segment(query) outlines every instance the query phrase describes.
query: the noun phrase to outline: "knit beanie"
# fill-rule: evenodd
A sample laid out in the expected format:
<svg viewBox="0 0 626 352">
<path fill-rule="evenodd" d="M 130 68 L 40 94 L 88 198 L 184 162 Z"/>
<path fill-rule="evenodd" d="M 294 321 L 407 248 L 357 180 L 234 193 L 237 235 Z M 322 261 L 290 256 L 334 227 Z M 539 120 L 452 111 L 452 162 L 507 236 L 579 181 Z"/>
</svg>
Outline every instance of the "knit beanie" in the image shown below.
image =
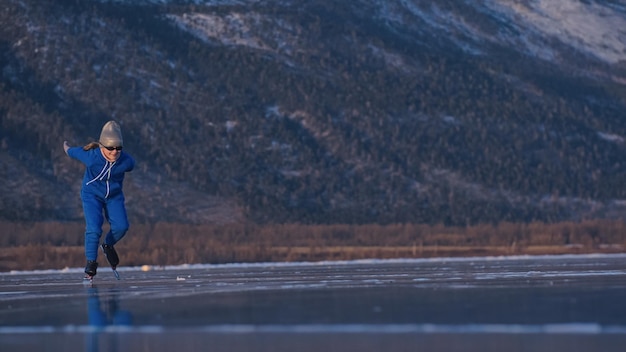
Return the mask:
<svg viewBox="0 0 626 352">
<path fill-rule="evenodd" d="M 108 147 L 114 147 L 123 146 L 123 141 L 121 129 L 120 125 L 114 121 L 108 121 L 103 127 L 101 132 L 99 141 L 103 146 Z"/>
</svg>

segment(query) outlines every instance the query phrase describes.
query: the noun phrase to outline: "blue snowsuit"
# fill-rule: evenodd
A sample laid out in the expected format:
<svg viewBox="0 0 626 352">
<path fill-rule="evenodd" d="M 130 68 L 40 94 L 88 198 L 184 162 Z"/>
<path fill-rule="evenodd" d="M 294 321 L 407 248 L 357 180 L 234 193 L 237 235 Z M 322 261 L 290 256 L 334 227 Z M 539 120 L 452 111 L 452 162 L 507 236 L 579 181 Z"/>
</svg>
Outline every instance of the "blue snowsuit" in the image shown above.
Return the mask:
<svg viewBox="0 0 626 352">
<path fill-rule="evenodd" d="M 82 183 L 81 196 L 86 224 L 85 241 L 85 253 L 87 260 L 95 261 L 97 257 L 99 244 L 105 216 L 110 225 L 110 230 L 105 237 L 104 243 L 108 245 L 114 245 L 125 235 L 129 227 L 125 206 L 125 200 L 122 188 L 125 173 L 133 170 L 136 161 L 127 153 L 122 150 L 118 159 L 113 162 L 106 161 L 99 148 L 91 149 L 86 151 L 81 147 L 71 147 L 66 151 L 69 156 L 82 162 L 86 167 Z"/>
</svg>

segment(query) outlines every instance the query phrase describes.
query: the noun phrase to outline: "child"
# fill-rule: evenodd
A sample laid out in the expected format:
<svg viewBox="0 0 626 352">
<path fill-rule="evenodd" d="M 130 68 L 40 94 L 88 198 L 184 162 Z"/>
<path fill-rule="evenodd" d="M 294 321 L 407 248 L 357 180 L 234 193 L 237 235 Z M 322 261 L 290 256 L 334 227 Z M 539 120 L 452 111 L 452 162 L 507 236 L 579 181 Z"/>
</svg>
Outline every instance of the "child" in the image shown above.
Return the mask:
<svg viewBox="0 0 626 352">
<path fill-rule="evenodd" d="M 70 147 L 67 141 L 64 141 L 63 147 L 67 155 L 82 162 L 86 167 L 82 183 L 81 197 L 86 225 L 85 240 L 85 252 L 87 263 L 85 268 L 86 278 L 90 279 L 96 275 L 98 265 L 97 261 L 98 251 L 104 218 L 110 223 L 110 230 L 106 235 L 101 247 L 113 270 L 120 262 L 114 246 L 126 233 L 129 227 L 125 206 L 125 201 L 122 188 L 125 173 L 130 171 L 134 168 L 135 162 L 133 158 L 123 150 L 123 140 L 120 125 L 114 121 L 109 121 L 103 127 L 100 135 L 99 142 L 93 142 L 81 147 Z"/>
</svg>

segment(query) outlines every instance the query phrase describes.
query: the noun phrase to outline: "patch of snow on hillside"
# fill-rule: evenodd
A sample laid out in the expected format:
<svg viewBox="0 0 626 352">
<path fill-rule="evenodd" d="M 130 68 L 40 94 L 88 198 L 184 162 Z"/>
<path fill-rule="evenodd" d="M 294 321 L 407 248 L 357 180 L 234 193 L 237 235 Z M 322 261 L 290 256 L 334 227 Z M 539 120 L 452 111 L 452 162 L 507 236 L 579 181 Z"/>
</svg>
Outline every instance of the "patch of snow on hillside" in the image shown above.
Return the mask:
<svg viewBox="0 0 626 352">
<path fill-rule="evenodd" d="M 526 24 L 535 31 L 554 38 L 580 51 L 596 57 L 608 63 L 616 63 L 620 61 L 626 61 L 626 17 L 617 7 L 593 1 L 565 0 L 535 0 L 531 1 L 488 0 L 485 4 L 495 10 L 508 12 L 513 23 Z"/>
<path fill-rule="evenodd" d="M 279 18 L 268 17 L 255 12 L 243 13 L 234 12 L 222 15 L 199 13 L 189 13 L 181 15 L 168 15 L 169 19 L 182 29 L 189 32 L 201 40 L 217 43 L 228 46 L 241 46 L 270 53 L 282 59 L 287 66 L 295 66 L 290 57 L 295 53 L 300 50 L 298 36 L 300 29 Z"/>
<path fill-rule="evenodd" d="M 598 135 L 603 139 L 610 142 L 621 143 L 619 144 L 624 143 L 624 137 L 614 134 L 602 132 L 597 132 Z"/>
<path fill-rule="evenodd" d="M 450 40 L 465 51 L 476 54 L 483 54 L 478 47 L 466 40 L 466 38 L 480 37 L 483 34 L 478 33 L 475 27 L 472 23 L 467 22 L 460 16 L 438 6 L 436 2 L 432 3 L 429 7 L 425 8 L 420 7 L 415 0 L 400 0 L 396 2 L 380 1 L 380 12 L 379 16 L 387 22 L 403 28 L 411 28 L 417 32 L 422 33 L 426 31 L 431 32 Z"/>
<path fill-rule="evenodd" d="M 249 47 L 262 50 L 272 50 L 260 38 L 254 35 L 252 28 L 257 26 L 259 21 L 259 16 L 252 14 L 243 15 L 238 13 L 231 13 L 223 17 L 211 14 L 193 13 L 192 14 L 174 15 L 169 15 L 168 18 L 172 19 L 182 28 L 189 31 L 196 36 L 204 40 L 215 40 L 225 45 L 237 45 Z"/>
</svg>

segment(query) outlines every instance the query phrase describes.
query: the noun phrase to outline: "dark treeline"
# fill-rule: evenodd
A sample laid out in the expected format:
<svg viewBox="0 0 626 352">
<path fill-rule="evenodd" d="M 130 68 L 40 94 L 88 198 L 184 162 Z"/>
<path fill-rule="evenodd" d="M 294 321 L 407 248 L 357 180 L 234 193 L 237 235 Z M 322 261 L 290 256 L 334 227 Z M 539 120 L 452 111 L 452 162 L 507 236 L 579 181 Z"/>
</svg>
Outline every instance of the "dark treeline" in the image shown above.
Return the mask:
<svg viewBox="0 0 626 352">
<path fill-rule="evenodd" d="M 374 258 L 389 258 L 447 256 L 586 253 L 595 252 L 622 252 L 626 243 L 626 225 L 621 221 L 595 221 L 566 222 L 554 224 L 538 223 L 523 224 L 509 223 L 455 227 L 440 225 L 399 224 L 387 225 L 306 225 L 295 224 L 275 225 L 187 225 L 170 223 L 136 224 L 118 247 L 124 266 L 211 263 L 345 260 Z M 83 225 L 79 223 L 47 222 L 26 223 L 0 222 L 3 234 L 0 238 L 0 271 L 79 267 L 84 264 L 83 245 Z"/>
</svg>

